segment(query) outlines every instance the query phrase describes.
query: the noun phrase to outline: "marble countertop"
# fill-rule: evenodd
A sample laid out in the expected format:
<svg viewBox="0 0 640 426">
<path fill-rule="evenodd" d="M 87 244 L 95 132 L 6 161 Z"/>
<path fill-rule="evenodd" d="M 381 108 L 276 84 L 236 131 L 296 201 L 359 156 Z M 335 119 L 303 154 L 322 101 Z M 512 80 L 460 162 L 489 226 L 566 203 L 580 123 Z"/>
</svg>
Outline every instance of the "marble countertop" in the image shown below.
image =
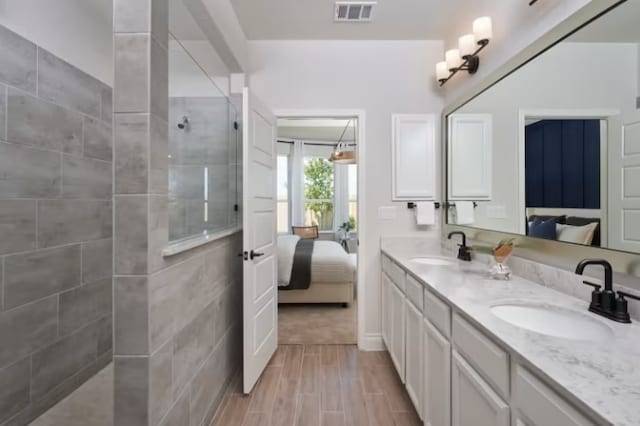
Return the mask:
<svg viewBox="0 0 640 426">
<path fill-rule="evenodd" d="M 604 423 L 629 426 L 640 425 L 640 326 L 636 324 L 620 324 L 588 312 L 588 302 L 516 276 L 508 281 L 493 280 L 487 276 L 488 265 L 478 262 L 462 262 L 440 248 L 439 240 L 428 243 L 408 240 L 403 242 L 383 244 L 382 251 L 434 292 L 483 328 L 484 332 L 503 346 L 523 359 L 531 369 L 559 390 L 567 393 L 564 397 L 590 411 Z M 586 314 L 610 328 L 613 337 L 601 342 L 571 340 L 539 334 L 510 324 L 493 315 L 489 308 L 501 302 L 530 302 L 560 307 Z M 431 256 L 446 257 L 455 261 L 454 265 L 448 266 L 421 265 L 409 260 L 417 256 Z"/>
</svg>

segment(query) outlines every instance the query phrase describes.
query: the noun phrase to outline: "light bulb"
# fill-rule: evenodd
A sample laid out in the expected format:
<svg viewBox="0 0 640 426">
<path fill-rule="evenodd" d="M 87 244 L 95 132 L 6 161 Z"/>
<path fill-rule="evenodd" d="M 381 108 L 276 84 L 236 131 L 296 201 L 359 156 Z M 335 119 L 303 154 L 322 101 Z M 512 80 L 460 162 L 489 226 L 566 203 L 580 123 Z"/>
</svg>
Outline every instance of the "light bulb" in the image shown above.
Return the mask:
<svg viewBox="0 0 640 426">
<path fill-rule="evenodd" d="M 467 57 L 472 55 L 475 53 L 477 46 L 475 36 L 472 34 L 468 34 L 459 38 L 459 43 L 458 45 L 461 57 L 464 59 L 467 59 Z"/>
<path fill-rule="evenodd" d="M 458 49 L 450 49 L 445 52 L 446 63 L 449 70 L 453 70 L 460 66 L 462 60 L 460 56 L 460 53 Z"/>
<path fill-rule="evenodd" d="M 490 17 L 481 17 L 476 19 L 473 23 L 473 31 L 478 44 L 486 44 L 492 37 L 492 23 Z"/>
</svg>

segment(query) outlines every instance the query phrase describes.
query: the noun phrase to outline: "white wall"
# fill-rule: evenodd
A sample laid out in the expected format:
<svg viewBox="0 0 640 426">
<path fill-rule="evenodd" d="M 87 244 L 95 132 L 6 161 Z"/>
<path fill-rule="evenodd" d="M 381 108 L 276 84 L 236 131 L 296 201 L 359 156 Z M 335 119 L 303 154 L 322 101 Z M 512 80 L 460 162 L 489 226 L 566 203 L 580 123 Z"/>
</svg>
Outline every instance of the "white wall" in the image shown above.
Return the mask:
<svg viewBox="0 0 640 426">
<path fill-rule="evenodd" d="M 112 0 L 0 0 L 0 25 L 3 25 L 98 79 L 111 86 L 113 82 L 113 58 L 111 14 Z"/>
<path fill-rule="evenodd" d="M 360 207 L 366 219 L 366 228 L 359 230 L 367 235 L 368 247 L 360 247 L 360 261 L 366 277 L 367 294 L 365 302 L 365 332 L 374 335 L 380 332 L 380 262 L 379 255 L 380 237 L 386 235 L 415 235 L 419 231 L 424 235 L 428 232 L 417 229 L 412 211 L 406 208 L 406 203 L 391 203 L 391 114 L 396 113 L 432 113 L 440 115 L 443 105 L 441 94 L 429 77 L 433 65 L 442 55 L 442 43 L 438 41 L 253 41 L 248 43 L 251 70 L 250 85 L 255 94 L 275 110 L 292 109 L 362 109 L 366 111 L 366 164 L 363 170 L 366 204 Z M 397 218 L 393 220 L 379 220 L 377 214 L 378 206 L 397 206 Z"/>
<path fill-rule="evenodd" d="M 169 45 L 169 97 L 217 97 L 229 95 L 230 76 L 226 67 L 208 41 L 183 41 L 179 43 L 174 40 L 170 40 Z"/>
<path fill-rule="evenodd" d="M 476 227 L 513 232 L 518 232 L 518 227 L 524 217 L 524 212 L 519 209 L 518 125 L 519 109 L 614 109 L 623 112 L 635 108 L 637 49 L 634 44 L 561 43 L 491 88 L 460 109 L 459 113 L 491 113 L 493 118 L 493 199 L 489 204 L 481 203 L 476 210 Z M 484 211 L 487 205 L 505 206 L 507 219 L 488 219 Z M 609 142 L 610 149 L 614 143 L 621 144 L 619 140 Z"/>
<path fill-rule="evenodd" d="M 592 0 L 542 0 L 529 8 L 527 0 L 484 0 L 468 2 L 465 8 L 459 10 L 455 20 L 451 23 L 449 33 L 445 40 L 445 49 L 457 48 L 458 37 L 471 32 L 473 19 L 480 16 L 492 16 L 494 36 L 490 44 L 481 54 L 481 63 L 479 71 L 473 77 L 466 74 L 458 75 L 445 85 L 447 103 L 455 101 L 485 77 L 497 69 L 515 55 L 564 20 L 591 1 Z M 429 75 L 434 76 L 435 62 Z"/>
</svg>

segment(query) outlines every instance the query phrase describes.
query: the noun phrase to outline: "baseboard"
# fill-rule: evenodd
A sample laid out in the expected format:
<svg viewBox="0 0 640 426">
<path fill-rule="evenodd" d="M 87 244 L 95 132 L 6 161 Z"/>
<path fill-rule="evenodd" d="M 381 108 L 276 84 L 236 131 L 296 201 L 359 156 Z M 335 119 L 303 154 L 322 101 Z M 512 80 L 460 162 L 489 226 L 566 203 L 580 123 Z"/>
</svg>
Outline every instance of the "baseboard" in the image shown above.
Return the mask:
<svg viewBox="0 0 640 426">
<path fill-rule="evenodd" d="M 359 338 L 358 346 L 360 350 L 367 351 L 379 351 L 386 350 L 382 337 L 381 333 L 366 333 L 363 337 Z"/>
</svg>

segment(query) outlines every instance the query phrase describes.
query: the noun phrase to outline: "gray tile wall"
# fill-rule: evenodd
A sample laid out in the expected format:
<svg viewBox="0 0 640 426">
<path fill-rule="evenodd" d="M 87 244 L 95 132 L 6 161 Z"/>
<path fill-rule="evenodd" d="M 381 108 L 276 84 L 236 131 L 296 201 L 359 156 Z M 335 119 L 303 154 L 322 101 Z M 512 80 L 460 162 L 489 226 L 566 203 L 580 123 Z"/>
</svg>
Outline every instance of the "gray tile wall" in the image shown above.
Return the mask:
<svg viewBox="0 0 640 426">
<path fill-rule="evenodd" d="M 169 162 L 168 35 L 167 0 L 114 0 L 115 54 L 114 115 L 114 182 L 114 424 L 120 426 L 199 426 L 208 425 L 220 402 L 226 386 L 241 363 L 242 259 L 236 255 L 241 251 L 242 233 L 236 234 L 189 251 L 166 258 L 161 253 L 169 241 Z M 219 158 L 213 153 L 214 160 L 227 164 L 227 158 Z"/>
<path fill-rule="evenodd" d="M 0 273 L 0 355 L 0 425 L 24 425 L 64 397 L 112 360 L 112 185 L 111 88 L 4 27 L 0 26 Z"/>
</svg>

